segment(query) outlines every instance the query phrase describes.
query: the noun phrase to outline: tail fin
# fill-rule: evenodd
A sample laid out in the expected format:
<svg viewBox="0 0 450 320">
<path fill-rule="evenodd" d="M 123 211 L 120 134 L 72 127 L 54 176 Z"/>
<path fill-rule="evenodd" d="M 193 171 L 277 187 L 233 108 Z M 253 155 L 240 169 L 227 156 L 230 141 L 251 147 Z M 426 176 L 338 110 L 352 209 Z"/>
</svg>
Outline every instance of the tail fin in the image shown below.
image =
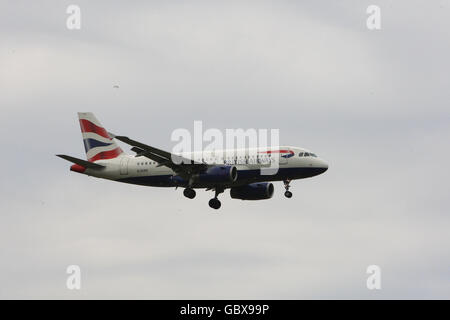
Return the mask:
<svg viewBox="0 0 450 320">
<path fill-rule="evenodd" d="M 93 113 L 88 112 L 84 113 L 78 113 L 79 120 L 83 138 L 86 153 L 88 161 L 91 162 L 102 159 L 112 159 L 124 154 L 122 150 L 116 143 L 96 118 Z"/>
</svg>

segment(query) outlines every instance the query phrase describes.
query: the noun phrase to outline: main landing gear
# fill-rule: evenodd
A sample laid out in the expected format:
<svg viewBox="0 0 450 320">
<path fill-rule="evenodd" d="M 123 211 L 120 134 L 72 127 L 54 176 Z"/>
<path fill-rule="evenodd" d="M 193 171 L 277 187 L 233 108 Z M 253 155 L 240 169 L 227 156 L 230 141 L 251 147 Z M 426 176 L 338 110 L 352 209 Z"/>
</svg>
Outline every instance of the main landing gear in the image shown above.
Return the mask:
<svg viewBox="0 0 450 320">
<path fill-rule="evenodd" d="M 195 198 L 196 194 L 195 190 L 191 188 L 185 188 L 183 192 L 184 196 L 190 199 L 191 199 Z"/>
<path fill-rule="evenodd" d="M 221 203 L 218 197 L 219 194 L 224 192 L 224 188 L 222 188 L 216 187 L 215 189 L 214 187 L 215 193 L 215 194 L 214 198 L 210 199 L 208 205 L 212 208 L 217 210 L 221 207 Z M 183 192 L 184 196 L 190 199 L 191 199 L 195 198 L 196 194 L 195 190 L 189 187 L 186 187 Z M 289 191 L 290 187 L 290 184 L 291 180 L 289 179 L 285 179 L 287 180 L 283 180 L 285 190 L 286 190 L 284 194 L 286 198 L 291 198 L 293 194 Z M 210 188 L 206 190 L 210 190 L 213 188 Z"/>
<path fill-rule="evenodd" d="M 214 209 L 219 209 L 221 206 L 221 201 L 216 198 L 212 198 L 209 202 L 209 206 Z"/>
<path fill-rule="evenodd" d="M 224 192 L 224 190 L 225 189 L 216 187 L 215 190 L 215 194 L 214 198 L 212 198 L 209 202 L 209 206 L 214 209 L 219 209 L 221 207 L 221 203 L 218 199 L 218 196 L 219 194 Z"/>
<path fill-rule="evenodd" d="M 221 203 L 218 198 L 218 196 L 219 194 L 224 192 L 224 188 L 222 188 L 216 187 L 218 188 L 214 188 L 215 192 L 215 196 L 209 202 L 209 206 L 214 209 L 218 209 L 221 207 Z M 196 194 L 196 192 L 193 188 L 189 187 L 186 187 L 183 192 L 184 196 L 190 199 L 191 199 L 195 198 Z"/>
<path fill-rule="evenodd" d="M 286 198 L 291 198 L 293 194 L 289 191 L 290 185 L 290 181 L 292 181 L 288 179 L 283 181 L 285 189 L 286 190 L 284 194 Z"/>
</svg>

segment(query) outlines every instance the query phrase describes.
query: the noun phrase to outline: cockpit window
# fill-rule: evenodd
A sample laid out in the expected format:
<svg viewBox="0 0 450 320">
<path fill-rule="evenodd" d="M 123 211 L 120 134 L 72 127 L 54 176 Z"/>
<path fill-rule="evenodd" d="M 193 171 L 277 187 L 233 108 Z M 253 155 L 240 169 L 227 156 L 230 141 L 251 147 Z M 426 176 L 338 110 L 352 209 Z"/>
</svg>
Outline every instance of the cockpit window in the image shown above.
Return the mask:
<svg viewBox="0 0 450 320">
<path fill-rule="evenodd" d="M 310 157 L 308 156 L 316 157 L 317 159 L 317 155 L 313 153 L 307 152 L 300 152 L 299 155 L 299 157 Z"/>
</svg>

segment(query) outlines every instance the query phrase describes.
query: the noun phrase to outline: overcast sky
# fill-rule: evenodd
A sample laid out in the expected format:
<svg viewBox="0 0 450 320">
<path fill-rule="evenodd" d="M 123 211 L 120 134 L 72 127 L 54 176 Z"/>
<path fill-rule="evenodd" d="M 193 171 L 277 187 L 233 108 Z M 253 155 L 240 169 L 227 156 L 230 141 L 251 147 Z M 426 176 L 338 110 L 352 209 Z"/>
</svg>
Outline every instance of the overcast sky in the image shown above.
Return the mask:
<svg viewBox="0 0 450 320">
<path fill-rule="evenodd" d="M 0 298 L 232 298 L 241 299 L 362 298 L 450 298 L 450 169 L 450 81 L 450 1 L 169 1 L 5 1 L 0 2 L 0 104 L 3 120 L 0 129 L 2 178 L 0 182 Z M 328 161 L 331 169 L 319 177 L 292 182 L 293 199 L 285 199 L 281 182 L 275 183 L 275 195 L 271 200 L 251 202 L 230 199 L 228 191 L 220 197 L 223 207 L 215 212 L 207 206 L 213 192 L 199 191 L 195 200 L 184 198 L 181 190 L 141 187 L 92 178 L 69 171 L 70 164 L 54 156 L 60 153 L 85 158 L 77 116 L 78 111 L 92 111 L 108 130 L 169 150 L 175 145 L 169 139 L 176 128 L 193 129 L 193 120 L 202 120 L 204 128 L 280 128 L 280 143 L 308 148 Z M 75 264 L 82 268 L 82 289 L 76 292 L 66 289 L 66 266 Z M 366 267 L 373 264 L 382 267 L 382 290 L 366 289 Z M 371 3 L 381 6 L 381 30 L 371 31 L 366 28 L 366 9 Z M 66 29 L 66 7 L 72 3 L 81 7 L 81 30 Z"/>
</svg>

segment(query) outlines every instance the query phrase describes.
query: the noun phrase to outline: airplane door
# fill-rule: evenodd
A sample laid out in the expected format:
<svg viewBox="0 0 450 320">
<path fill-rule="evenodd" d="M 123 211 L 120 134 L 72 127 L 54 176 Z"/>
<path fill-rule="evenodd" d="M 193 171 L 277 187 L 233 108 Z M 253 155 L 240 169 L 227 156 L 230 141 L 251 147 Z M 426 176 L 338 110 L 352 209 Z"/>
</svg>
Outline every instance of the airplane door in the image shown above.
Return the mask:
<svg viewBox="0 0 450 320">
<path fill-rule="evenodd" d="M 129 158 L 125 156 L 121 159 L 120 168 L 120 174 L 123 175 L 127 175 L 128 173 L 128 166 Z"/>
<path fill-rule="evenodd" d="M 287 158 L 283 157 L 281 153 L 279 156 L 279 163 L 280 165 L 287 164 L 288 162 Z"/>
</svg>

